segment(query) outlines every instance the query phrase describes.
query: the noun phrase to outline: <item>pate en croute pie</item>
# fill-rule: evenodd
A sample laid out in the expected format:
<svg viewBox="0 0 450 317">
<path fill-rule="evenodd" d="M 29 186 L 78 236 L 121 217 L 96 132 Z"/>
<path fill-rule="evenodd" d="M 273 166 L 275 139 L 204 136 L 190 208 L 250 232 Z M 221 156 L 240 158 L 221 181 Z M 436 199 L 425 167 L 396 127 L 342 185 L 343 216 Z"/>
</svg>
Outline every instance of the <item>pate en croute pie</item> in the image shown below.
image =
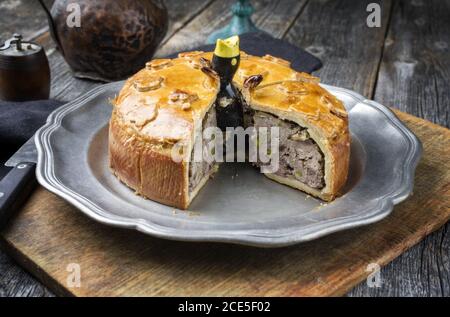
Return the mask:
<svg viewBox="0 0 450 317">
<path fill-rule="evenodd" d="M 202 129 L 217 126 L 216 100 L 221 89 L 221 78 L 211 65 L 213 52 L 183 52 L 175 59 L 156 59 L 148 62 L 145 68 L 127 80 L 119 95 L 115 99 L 109 130 L 109 157 L 111 170 L 121 181 L 144 197 L 185 210 L 208 179 L 218 168 L 218 163 L 205 161 L 197 162 L 191 159 L 195 144 L 205 147 Z M 244 127 L 279 127 L 279 167 L 277 171 L 264 174 L 275 181 L 298 189 L 327 201 L 334 200 L 347 179 L 350 150 L 350 141 L 347 112 L 341 102 L 318 84 L 318 79 L 310 75 L 293 70 L 288 61 L 267 55 L 262 57 L 252 56 L 240 51 L 240 61 L 231 83 L 242 109 Z M 171 155 L 175 145 L 184 159 L 175 161 Z"/>
</svg>

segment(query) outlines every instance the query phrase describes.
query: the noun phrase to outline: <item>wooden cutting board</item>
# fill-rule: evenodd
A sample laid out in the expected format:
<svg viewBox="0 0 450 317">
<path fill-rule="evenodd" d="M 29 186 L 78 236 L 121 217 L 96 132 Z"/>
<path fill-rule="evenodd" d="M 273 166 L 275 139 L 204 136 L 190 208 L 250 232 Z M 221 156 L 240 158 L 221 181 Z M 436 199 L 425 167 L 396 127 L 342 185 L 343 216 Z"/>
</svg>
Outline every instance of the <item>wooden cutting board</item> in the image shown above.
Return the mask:
<svg viewBox="0 0 450 317">
<path fill-rule="evenodd" d="M 422 141 L 424 146 L 424 155 L 417 169 L 413 196 L 396 207 L 391 215 L 378 223 L 338 233 L 307 243 L 279 249 L 261 249 L 243 246 L 208 243 L 190 243 L 161 240 L 134 231 L 109 227 L 95 222 L 55 195 L 40 187 L 36 190 L 17 216 L 0 234 L 2 245 L 14 258 L 57 294 L 83 296 L 162 296 L 167 295 L 190 296 L 310 296 L 343 295 L 355 285 L 365 279 L 372 272 L 367 268 L 373 263 L 383 266 L 427 235 L 447 222 L 450 217 L 450 130 L 396 110 L 397 114 Z M 74 274 L 79 267 L 80 273 L 79 286 Z"/>
</svg>

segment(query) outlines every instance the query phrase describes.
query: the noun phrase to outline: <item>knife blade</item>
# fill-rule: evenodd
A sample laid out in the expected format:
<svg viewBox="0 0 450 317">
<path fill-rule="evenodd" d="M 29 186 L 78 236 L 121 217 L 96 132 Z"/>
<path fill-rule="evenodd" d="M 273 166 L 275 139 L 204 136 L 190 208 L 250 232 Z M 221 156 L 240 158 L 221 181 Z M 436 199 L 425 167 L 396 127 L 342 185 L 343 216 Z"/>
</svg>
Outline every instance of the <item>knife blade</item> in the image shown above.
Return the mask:
<svg viewBox="0 0 450 317">
<path fill-rule="evenodd" d="M 5 166 L 14 167 L 23 162 L 32 162 L 37 163 L 37 152 L 35 143 L 34 139 L 34 135 L 25 143 L 19 148 L 19 150 L 6 161 Z"/>
<path fill-rule="evenodd" d="M 37 152 L 33 135 L 5 164 L 6 166 L 13 167 L 9 172 L 0 182 L 0 228 L 6 225 L 14 214 L 15 211 L 26 201 L 30 194 L 37 184 L 36 179 L 35 170 L 37 159 Z"/>
</svg>

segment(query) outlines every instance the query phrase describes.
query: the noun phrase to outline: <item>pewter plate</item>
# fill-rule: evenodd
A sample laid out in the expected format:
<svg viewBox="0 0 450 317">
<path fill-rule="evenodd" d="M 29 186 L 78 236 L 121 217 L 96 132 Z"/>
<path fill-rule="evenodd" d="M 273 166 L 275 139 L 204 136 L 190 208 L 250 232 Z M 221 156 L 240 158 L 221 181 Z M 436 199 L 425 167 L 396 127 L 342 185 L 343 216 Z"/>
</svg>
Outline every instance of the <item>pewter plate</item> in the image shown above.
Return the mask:
<svg viewBox="0 0 450 317">
<path fill-rule="evenodd" d="M 107 141 L 108 121 L 112 110 L 108 100 L 118 93 L 124 82 L 117 82 L 99 87 L 53 112 L 35 137 L 38 153 L 37 178 L 44 187 L 62 197 L 92 218 L 104 224 L 135 229 L 154 236 L 176 240 L 229 242 L 264 247 L 280 247 L 314 239 L 334 232 L 375 222 L 387 216 L 395 205 L 406 199 L 412 193 L 414 172 L 422 151 L 421 142 L 397 118 L 390 110 L 351 91 L 326 85 L 323 86 L 343 101 L 349 113 L 350 130 L 352 135 L 350 173 L 344 195 L 333 202 L 326 204 L 292 188 L 273 182 L 248 165 L 236 163 L 222 164 L 218 175 L 208 182 L 187 211 L 178 210 L 138 196 L 114 177 L 108 169 L 107 156 Z"/>
</svg>

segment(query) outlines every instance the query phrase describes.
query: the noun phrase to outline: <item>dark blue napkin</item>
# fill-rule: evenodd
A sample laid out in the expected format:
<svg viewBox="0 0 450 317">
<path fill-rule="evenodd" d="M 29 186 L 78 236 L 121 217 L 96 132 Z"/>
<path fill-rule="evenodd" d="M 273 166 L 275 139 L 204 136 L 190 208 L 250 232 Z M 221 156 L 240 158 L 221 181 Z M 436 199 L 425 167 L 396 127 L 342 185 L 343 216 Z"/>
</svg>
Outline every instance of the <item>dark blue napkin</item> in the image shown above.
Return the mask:
<svg viewBox="0 0 450 317">
<path fill-rule="evenodd" d="M 37 129 L 45 123 L 47 117 L 51 112 L 62 104 L 61 102 L 53 100 L 39 100 L 41 101 L 18 102 L 12 102 L 0 101 L 0 179 L 6 174 L 9 168 L 4 167 L 3 163 L 16 152 L 20 146 L 28 140 L 34 133 Z"/>
</svg>

